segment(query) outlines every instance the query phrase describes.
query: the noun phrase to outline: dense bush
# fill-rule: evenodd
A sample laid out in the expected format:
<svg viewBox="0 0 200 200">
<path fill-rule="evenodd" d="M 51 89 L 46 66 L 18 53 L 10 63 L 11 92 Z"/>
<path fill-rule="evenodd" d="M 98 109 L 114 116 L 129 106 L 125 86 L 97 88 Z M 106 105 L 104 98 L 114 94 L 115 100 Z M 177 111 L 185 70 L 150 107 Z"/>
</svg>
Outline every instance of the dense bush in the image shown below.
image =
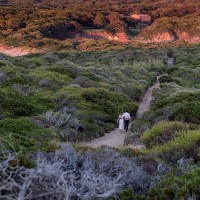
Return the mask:
<svg viewBox="0 0 200 200">
<path fill-rule="evenodd" d="M 98 136 L 99 137 L 104 135 L 104 129 L 100 127 L 96 124 L 94 123 L 90 123 L 86 121 L 82 120 L 81 123 L 87 133 L 87 137 L 91 139 Z"/>
<path fill-rule="evenodd" d="M 31 116 L 36 115 L 40 113 L 47 108 L 41 104 L 36 98 L 29 96 L 24 96 L 20 94 L 10 91 L 1 90 L 0 93 L 0 104 L 2 108 L 3 112 L 6 112 L 10 115 L 15 116 Z"/>
<path fill-rule="evenodd" d="M 136 112 L 137 108 L 137 105 L 130 101 L 127 97 L 127 96 L 109 91 L 110 90 L 98 89 L 89 89 L 91 90 L 86 90 L 83 94 L 84 99 L 88 102 L 92 102 L 93 104 L 94 105 L 90 108 L 93 109 L 98 110 L 107 114 L 110 116 L 117 116 L 121 109 L 122 110 L 129 109 L 132 115 Z M 115 120 L 114 118 L 113 121 Z"/>
<path fill-rule="evenodd" d="M 159 78 L 159 82 L 161 83 L 174 82 L 178 84 L 180 84 L 180 83 L 179 79 L 176 79 L 171 77 L 167 75 L 163 75 L 163 76 Z"/>
<path fill-rule="evenodd" d="M 153 146 L 158 145 L 164 144 L 171 140 L 172 140 L 182 135 L 183 134 L 187 134 L 188 131 L 193 130 L 199 130 L 200 128 L 199 126 L 194 124 L 190 124 L 179 122 L 162 122 L 154 126 L 149 130 L 148 130 L 142 134 L 142 139 L 145 144 L 148 148 L 152 148 Z"/>
<path fill-rule="evenodd" d="M 199 199 L 200 197 L 200 193 L 199 189 L 200 179 L 199 175 L 200 173 L 200 168 L 198 167 L 197 169 L 190 171 L 179 177 L 172 176 L 161 182 L 154 188 L 152 188 L 148 194 L 148 196 L 154 199 L 172 199 L 176 200 L 185 199 Z"/>
<path fill-rule="evenodd" d="M 155 146 L 150 149 L 149 152 L 154 153 L 159 156 L 163 159 L 167 161 L 167 162 L 171 162 L 176 163 L 179 159 L 184 158 L 193 158 L 195 162 L 199 162 L 200 160 L 200 156 L 198 156 L 200 149 L 199 150 L 200 138 L 200 132 L 199 130 L 197 131 L 189 131 L 186 133 L 180 132 L 176 133 L 180 136 L 178 137 L 177 137 L 168 141 L 168 142 L 163 144 L 159 146 Z"/>
<path fill-rule="evenodd" d="M 166 179 L 156 184 L 156 186 L 150 189 L 150 191 L 145 195 L 136 195 L 129 189 L 122 191 L 119 195 L 120 200 L 139 200 L 160 199 L 170 199 L 177 200 L 190 198 L 188 199 L 196 199 L 200 198 L 200 194 L 199 189 L 198 187 L 200 183 L 199 176 L 200 171 L 199 166 L 197 169 L 193 170 L 182 175 L 180 177 L 174 176 L 167 177 Z"/>
<path fill-rule="evenodd" d="M 38 150 L 45 151 L 52 151 L 56 149 L 58 141 L 64 142 L 69 141 L 75 142 L 86 139 L 104 135 L 104 133 L 114 129 L 119 112 L 127 108 L 134 117 L 138 106 L 137 102 L 148 87 L 156 80 L 156 76 L 165 71 L 165 67 L 161 61 L 165 53 L 164 49 L 154 50 L 128 49 L 124 51 L 87 52 L 71 53 L 55 53 L 31 55 L 20 58 L 3 58 L 9 60 L 8 64 L 2 65 L 1 71 L 7 75 L 0 88 L 0 133 L 2 140 L 6 141 L 18 151 L 23 146 L 23 152 L 19 156 L 22 165 L 31 166 L 29 155 L 36 160 L 37 166 L 31 170 L 27 170 L 28 177 L 20 176 L 13 180 L 25 184 L 30 180 L 30 187 L 15 188 L 16 184 L 12 184 L 5 188 L 4 194 L 20 195 L 25 194 L 28 199 L 33 193 L 33 198 L 52 198 L 47 196 L 49 191 L 53 193 L 56 199 L 66 197 L 81 199 L 80 195 L 86 195 L 85 199 L 89 199 L 91 195 L 90 191 L 94 192 L 92 198 L 107 198 L 112 196 L 124 199 L 141 199 L 150 198 L 146 192 L 153 185 L 164 178 L 168 177 L 170 172 L 173 176 L 182 174 L 176 161 L 191 160 L 192 166 L 185 170 L 189 170 L 198 166 L 200 149 L 199 114 L 199 86 L 197 74 L 197 58 L 184 60 L 182 54 L 178 55 L 176 69 L 172 70 L 168 79 L 163 81 L 160 88 L 153 90 L 152 109 L 144 114 L 142 118 L 136 120 L 132 130 L 134 140 L 138 138 L 142 132 L 147 149 L 139 150 L 121 149 L 124 157 L 114 150 L 104 149 L 93 150 L 83 155 L 76 154 L 71 147 L 55 153 L 41 154 L 38 160 L 33 152 Z M 77 187 L 69 184 L 69 180 L 74 182 L 87 179 L 85 185 L 79 182 Z M 181 122 L 165 122 L 157 123 L 164 120 L 176 120 L 190 122 L 195 124 L 188 124 Z M 66 187 L 71 188 L 76 193 L 66 193 Z M 198 53 L 193 47 L 187 51 L 194 51 L 194 58 Z M 49 185 L 49 179 L 52 184 L 61 181 L 61 185 Z M 183 73 L 185 65 L 190 69 Z M 55 187 L 60 189 L 58 193 L 54 192 Z M 153 61 L 154 56 L 161 59 Z M 113 184 L 118 183 L 113 191 Z M 151 195 L 156 195 L 160 198 L 159 194 L 153 194 L 153 189 Z M 176 190 L 172 195 L 175 199 Z M 99 191 L 104 185 L 103 192 Z M 63 177 L 62 169 L 66 173 Z M 105 191 L 110 191 L 105 196 Z M 62 163 L 59 169 L 61 157 Z M 95 181 L 91 182 L 91 176 Z M 40 182 L 40 188 L 36 183 Z M 176 52 L 183 51 L 175 49 Z M 152 126 L 153 128 L 144 132 Z M 164 170 L 162 174 L 159 169 Z M 139 194 L 146 194 L 145 197 Z M 23 193 L 25 189 L 28 193 Z M 191 62 L 190 66 L 187 62 Z M 41 196 L 37 196 L 38 192 Z"/>
<path fill-rule="evenodd" d="M 38 126 L 32 122 L 28 119 L 24 118 L 14 119 L 8 118 L 4 118 L 6 119 L 0 120 L 0 135 L 3 139 L 7 140 L 8 143 L 12 144 L 14 149 L 18 151 L 22 148 L 26 151 L 39 151 L 37 150 L 46 151 L 51 151 L 55 150 L 58 140 L 57 136 L 56 135 L 52 130 L 43 128 Z"/>
</svg>

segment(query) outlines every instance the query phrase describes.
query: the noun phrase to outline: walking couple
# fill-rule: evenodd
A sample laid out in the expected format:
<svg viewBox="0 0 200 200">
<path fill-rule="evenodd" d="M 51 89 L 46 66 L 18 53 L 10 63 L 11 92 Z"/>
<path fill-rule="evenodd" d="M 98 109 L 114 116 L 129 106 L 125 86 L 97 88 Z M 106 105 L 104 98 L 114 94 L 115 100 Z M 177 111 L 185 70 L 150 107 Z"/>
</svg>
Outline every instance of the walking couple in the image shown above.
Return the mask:
<svg viewBox="0 0 200 200">
<path fill-rule="evenodd" d="M 125 113 L 121 112 L 119 116 L 117 122 L 118 120 L 119 126 L 119 131 L 120 133 L 124 133 L 128 131 L 129 123 L 131 118 L 130 115 L 126 109 Z"/>
</svg>

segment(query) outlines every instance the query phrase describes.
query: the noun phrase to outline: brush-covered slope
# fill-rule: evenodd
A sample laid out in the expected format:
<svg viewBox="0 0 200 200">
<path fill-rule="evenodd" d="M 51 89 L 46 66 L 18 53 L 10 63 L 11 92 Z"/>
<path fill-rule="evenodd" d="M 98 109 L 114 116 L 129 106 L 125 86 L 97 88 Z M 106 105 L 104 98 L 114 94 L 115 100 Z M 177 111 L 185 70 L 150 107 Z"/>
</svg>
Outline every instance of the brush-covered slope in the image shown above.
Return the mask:
<svg viewBox="0 0 200 200">
<path fill-rule="evenodd" d="M 18 146 L 19 145 L 26 147 L 26 149 L 33 150 L 39 149 L 47 151 L 56 145 L 56 141 L 74 141 L 92 138 L 103 135 L 104 133 L 114 129 L 119 112 L 128 108 L 133 117 L 136 113 L 140 97 L 144 92 L 148 86 L 154 82 L 158 73 L 162 73 L 166 68 L 161 60 L 152 60 L 152 55 L 149 55 L 146 60 L 141 61 L 141 54 L 145 55 L 146 51 L 134 50 L 128 50 L 124 52 L 78 53 L 55 53 L 32 55 L 25 57 L 11 58 L 1 55 L 0 66 L 0 80 L 1 84 L 0 93 L 0 125 L 0 134 L 8 139 Z"/>
<path fill-rule="evenodd" d="M 180 40 L 195 43 L 199 42 L 200 25 L 199 14 L 200 5 L 199 1 L 194 0 L 190 1 L 186 0 L 181 1 L 173 0 L 166 2 L 165 0 L 153 1 L 146 0 L 138 1 L 131 0 L 121 1 L 116 1 L 112 0 L 108 2 L 104 0 L 102 1 L 84 1 L 80 0 L 72 1 L 66 1 L 62 0 L 58 1 L 13 1 L 9 1 L 9 6 L 0 6 L 0 42 L 5 42 L 10 45 L 19 46 L 26 46 L 39 48 L 47 46 L 58 50 L 63 49 L 90 50 L 92 49 L 119 48 L 127 43 L 132 41 L 159 42 L 166 42 Z M 131 14 L 140 13 L 150 15 L 152 19 L 152 24 L 145 24 L 131 18 Z M 93 41 L 98 40 L 98 42 Z"/>
<path fill-rule="evenodd" d="M 89 52 L 69 53 L 58 53 L 38 54 L 15 58 L 10 58 L 1 54 L 0 67 L 0 147 L 0 171 L 3 176 L 0 180 L 1 192 L 1 197 L 13 199 L 19 198 L 24 199 L 62 199 L 66 198 L 82 200 L 105 199 L 112 199 L 117 198 L 121 200 L 134 199 L 180 199 L 193 198 L 200 199 L 199 188 L 200 137 L 199 124 L 199 46 L 175 48 L 171 52 L 166 49 L 129 49 L 122 51 Z M 156 75 L 167 72 L 169 74 L 160 78 L 161 88 L 154 91 L 154 98 L 152 102 L 152 109 L 140 119 L 136 119 L 132 129 L 132 135 L 137 138 L 140 136 L 147 149 L 133 150 L 124 148 L 119 150 L 106 147 L 95 149 L 84 148 L 76 145 L 72 146 L 63 142 L 81 140 L 96 137 L 114 128 L 118 114 L 123 109 L 128 109 L 134 117 L 140 97 L 150 85 L 156 81 Z M 169 56 L 176 58 L 176 65 L 169 69 L 165 64 L 167 52 Z M 30 187 L 24 187 L 28 182 Z"/>
</svg>

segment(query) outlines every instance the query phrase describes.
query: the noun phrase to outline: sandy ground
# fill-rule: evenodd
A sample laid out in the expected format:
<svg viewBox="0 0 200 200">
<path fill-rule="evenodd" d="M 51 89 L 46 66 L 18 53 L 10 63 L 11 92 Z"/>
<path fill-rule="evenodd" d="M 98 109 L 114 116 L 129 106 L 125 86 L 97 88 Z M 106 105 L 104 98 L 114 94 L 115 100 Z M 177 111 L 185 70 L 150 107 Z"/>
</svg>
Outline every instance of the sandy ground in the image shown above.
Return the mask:
<svg viewBox="0 0 200 200">
<path fill-rule="evenodd" d="M 116 129 L 110 132 L 111 133 L 106 133 L 104 136 L 90 141 L 91 142 L 81 142 L 80 145 L 85 146 L 96 148 L 102 146 L 102 145 L 106 145 L 112 147 L 118 148 L 125 147 L 124 145 L 125 134 L 119 133 L 119 129 L 117 127 Z M 158 80 L 160 76 L 158 76 L 157 79 L 157 83 L 156 83 L 147 90 L 142 99 L 139 105 L 139 107 L 137 113 L 137 117 L 141 117 L 142 116 L 144 112 L 148 111 L 150 108 L 150 103 L 152 99 L 152 93 L 153 89 L 158 88 L 159 88 L 160 82 L 159 84 Z M 134 145 L 130 145 L 126 146 L 126 147 L 134 149 L 137 149 L 144 148 L 144 145 L 139 142 L 138 144 Z"/>
<path fill-rule="evenodd" d="M 101 146 L 103 145 L 107 145 L 107 146 L 119 148 L 124 146 L 124 144 L 125 134 L 123 134 L 119 133 L 119 129 L 116 129 L 112 131 L 111 132 L 106 134 L 102 137 L 95 139 L 88 143 L 86 142 L 82 142 L 81 145 L 86 146 L 92 147 L 96 148 Z"/>
<path fill-rule="evenodd" d="M 0 53 L 2 53 L 12 57 L 21 56 L 27 55 L 33 53 L 37 52 L 36 51 L 35 49 L 28 49 L 20 47 L 17 47 L 7 46 L 3 44 L 0 44 Z"/>
<path fill-rule="evenodd" d="M 150 105 L 152 98 L 152 92 L 155 88 L 159 88 L 160 84 L 158 80 L 160 77 L 159 75 L 157 78 L 157 83 L 156 83 L 148 89 L 144 95 L 140 104 L 139 105 L 138 111 L 137 112 L 137 116 L 138 118 L 142 117 L 143 113 L 149 110 L 150 109 Z"/>
</svg>

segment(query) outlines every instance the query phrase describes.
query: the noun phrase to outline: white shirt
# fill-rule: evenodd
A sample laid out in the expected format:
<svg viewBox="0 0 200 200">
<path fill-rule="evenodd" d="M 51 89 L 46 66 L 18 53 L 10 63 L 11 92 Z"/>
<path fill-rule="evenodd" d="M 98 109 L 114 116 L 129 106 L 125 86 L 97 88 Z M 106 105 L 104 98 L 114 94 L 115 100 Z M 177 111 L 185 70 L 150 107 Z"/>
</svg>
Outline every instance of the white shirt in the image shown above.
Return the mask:
<svg viewBox="0 0 200 200">
<path fill-rule="evenodd" d="M 122 117 L 125 119 L 123 120 L 130 120 L 130 118 L 131 118 L 129 113 L 127 112 L 125 112 Z"/>
</svg>

